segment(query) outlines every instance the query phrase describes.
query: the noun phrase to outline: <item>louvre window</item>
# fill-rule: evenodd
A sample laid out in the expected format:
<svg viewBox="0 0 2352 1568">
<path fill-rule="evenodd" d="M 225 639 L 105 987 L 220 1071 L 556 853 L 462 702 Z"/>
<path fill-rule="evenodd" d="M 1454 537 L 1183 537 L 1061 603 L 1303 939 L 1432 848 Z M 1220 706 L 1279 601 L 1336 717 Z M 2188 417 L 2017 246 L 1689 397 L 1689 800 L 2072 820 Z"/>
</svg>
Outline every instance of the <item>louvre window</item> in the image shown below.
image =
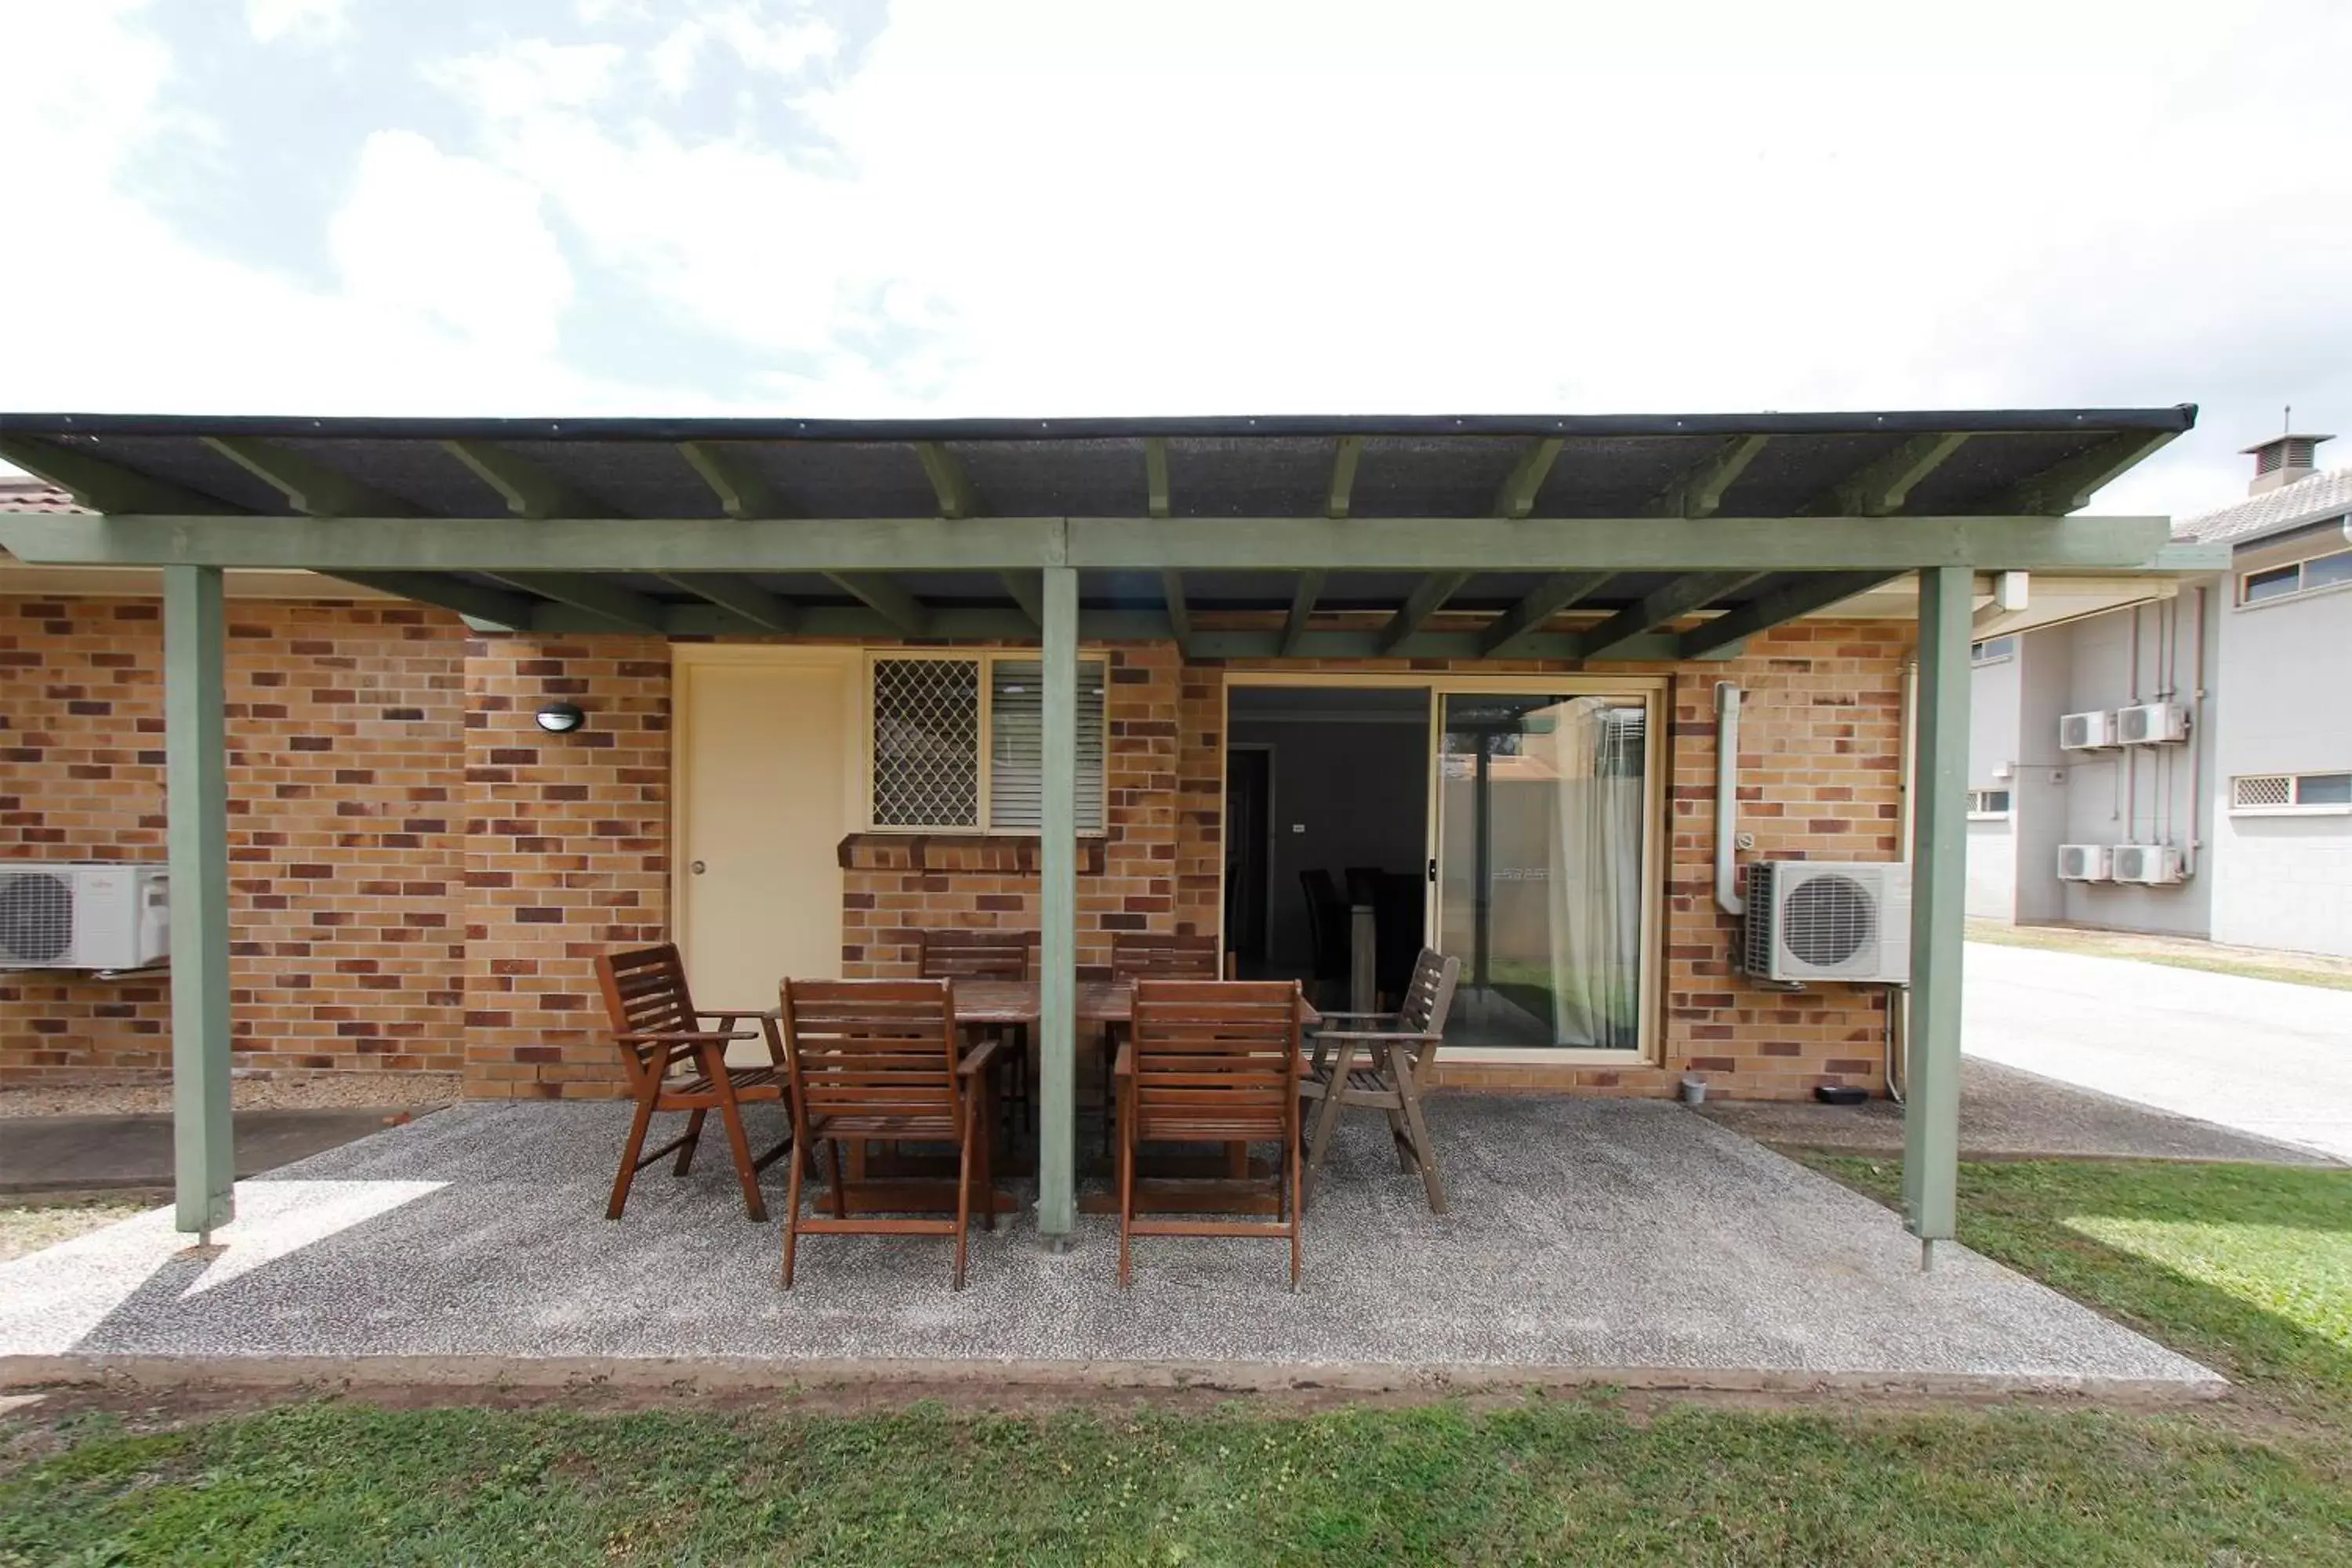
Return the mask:
<svg viewBox="0 0 2352 1568">
<path fill-rule="evenodd" d="M 2013 636 L 2004 636 L 1971 644 L 1971 663 L 1981 665 L 2000 662 L 2014 658 L 2017 648 L 2017 638 Z"/>
<path fill-rule="evenodd" d="M 877 658 L 872 664 L 872 825 L 877 828 L 1036 832 L 1041 825 L 1044 772 L 1042 662 L 1035 658 L 982 654 L 965 658 Z M 1105 666 L 1101 660 L 1080 660 L 1076 766 L 1076 816 L 1081 832 L 1100 832 L 1104 826 Z"/>
<path fill-rule="evenodd" d="M 2332 552 L 2308 560 L 2244 574 L 2241 580 L 2241 604 L 2252 605 L 2326 588 L 2352 584 L 2352 551 Z"/>
<path fill-rule="evenodd" d="M 2012 795 L 2009 789 L 1987 789 L 1969 792 L 1969 815 L 1979 817 L 2006 817 L 2011 814 Z"/>
</svg>

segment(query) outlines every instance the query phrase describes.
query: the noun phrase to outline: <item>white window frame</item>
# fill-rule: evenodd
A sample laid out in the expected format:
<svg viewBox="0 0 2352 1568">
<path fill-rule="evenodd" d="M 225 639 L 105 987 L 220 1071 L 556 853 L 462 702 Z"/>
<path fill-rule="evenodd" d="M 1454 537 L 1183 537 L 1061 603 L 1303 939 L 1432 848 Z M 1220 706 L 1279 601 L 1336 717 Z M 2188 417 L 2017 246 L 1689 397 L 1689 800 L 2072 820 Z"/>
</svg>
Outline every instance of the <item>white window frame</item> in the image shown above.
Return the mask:
<svg viewBox="0 0 2352 1568">
<path fill-rule="evenodd" d="M 2243 570 L 2237 574 L 2236 608 L 2246 610 L 2263 609 L 2273 605 L 2352 590 L 2352 579 L 2313 587 L 2305 585 L 2308 567 L 2314 563 L 2352 557 L 2352 548 L 2327 549 L 2314 554 Z M 2253 579 L 2290 570 L 2295 572 L 2295 587 L 2258 599 L 2249 598 L 2249 587 Z"/>
<path fill-rule="evenodd" d="M 2278 772 L 2237 775 L 2231 777 L 2229 814 L 2233 816 L 2352 816 L 2352 802 L 2303 803 L 2300 798 L 2304 780 L 2310 778 L 2333 778 L 2352 774 L 2352 767 L 2337 769 L 2319 769 L 2291 773 Z M 2277 805 L 2238 805 L 2237 798 L 2240 781 L 2250 778 L 2282 778 L 2288 781 L 2292 796 L 2288 803 Z"/>
<path fill-rule="evenodd" d="M 1970 652 L 1971 668 L 1982 668 L 2013 660 L 2017 654 L 2017 633 L 2000 635 L 1973 642 Z M 2000 651 L 1989 653 L 1984 651 L 1997 647 Z"/>
<path fill-rule="evenodd" d="M 1042 663 L 1042 651 L 1033 648 L 905 648 L 880 647 L 869 648 L 861 668 L 859 687 L 860 815 L 866 833 L 916 836 L 962 835 L 1034 838 L 1040 830 L 1030 826 L 997 827 L 992 821 L 993 714 L 994 665 L 1000 662 Z M 976 824 L 885 825 L 874 820 L 874 788 L 876 765 L 874 691 L 878 664 L 919 660 L 956 661 L 978 665 Z M 1112 745 L 1110 710 L 1112 674 L 1109 657 L 1101 653 L 1080 653 L 1079 663 L 1101 667 L 1104 710 L 1103 772 L 1103 824 L 1078 829 L 1081 838 L 1106 837 L 1110 816 L 1109 763 Z"/>
<path fill-rule="evenodd" d="M 1973 821 L 2006 821 L 2011 819 L 2014 811 L 2014 791 L 2007 786 L 1997 787 L 1973 788 L 1969 792 L 1968 819 Z M 1993 794 L 2007 797 L 2008 805 L 2000 809 L 1994 809 L 1984 804 Z"/>
</svg>

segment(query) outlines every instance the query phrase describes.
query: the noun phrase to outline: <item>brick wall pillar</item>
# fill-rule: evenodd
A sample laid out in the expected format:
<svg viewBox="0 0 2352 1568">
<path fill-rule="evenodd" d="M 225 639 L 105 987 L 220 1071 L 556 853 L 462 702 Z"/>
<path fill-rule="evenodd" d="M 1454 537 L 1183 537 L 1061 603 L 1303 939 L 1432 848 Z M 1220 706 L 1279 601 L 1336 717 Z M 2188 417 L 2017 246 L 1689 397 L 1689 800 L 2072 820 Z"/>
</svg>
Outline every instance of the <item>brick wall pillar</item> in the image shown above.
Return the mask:
<svg viewBox="0 0 2352 1568">
<path fill-rule="evenodd" d="M 465 757 L 466 858 L 465 1088 L 469 1097 L 605 1098 L 625 1092 L 619 1062 L 606 1038 L 591 963 L 594 953 L 613 946 L 663 941 L 667 931 L 670 668 L 667 644 L 661 638 L 487 636 L 468 641 L 466 664 Z M 539 730 L 532 715 L 546 701 L 573 701 L 587 716 L 579 731 L 556 736 Z"/>
</svg>

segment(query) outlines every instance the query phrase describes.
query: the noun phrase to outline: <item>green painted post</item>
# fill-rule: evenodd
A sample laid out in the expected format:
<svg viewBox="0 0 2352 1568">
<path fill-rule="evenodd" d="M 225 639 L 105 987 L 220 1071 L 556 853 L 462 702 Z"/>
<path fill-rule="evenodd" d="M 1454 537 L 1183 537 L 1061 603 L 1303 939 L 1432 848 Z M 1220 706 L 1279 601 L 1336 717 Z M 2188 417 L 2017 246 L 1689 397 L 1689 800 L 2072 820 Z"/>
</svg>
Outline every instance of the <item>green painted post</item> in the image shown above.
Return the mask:
<svg viewBox="0 0 2352 1568">
<path fill-rule="evenodd" d="M 233 1217 L 234 1157 L 230 1092 L 231 1043 L 224 710 L 224 616 L 222 570 L 206 565 L 164 567 L 165 697 L 176 1228 L 205 1238 Z"/>
<path fill-rule="evenodd" d="M 1935 1244 L 1955 1237 L 1959 1087 L 1973 572 L 1966 567 L 1937 567 L 1919 573 L 1920 707 L 1913 844 L 1912 975 L 1903 1178 L 1906 1223 L 1922 1242 L 1922 1268 L 1932 1265 Z"/>
<path fill-rule="evenodd" d="M 1075 1223 L 1076 886 L 1076 825 L 1075 765 L 1076 731 L 1078 600 L 1076 570 L 1050 565 L 1043 570 L 1044 783 L 1041 816 L 1040 1076 L 1039 1230 L 1055 1247 L 1064 1245 Z"/>
</svg>

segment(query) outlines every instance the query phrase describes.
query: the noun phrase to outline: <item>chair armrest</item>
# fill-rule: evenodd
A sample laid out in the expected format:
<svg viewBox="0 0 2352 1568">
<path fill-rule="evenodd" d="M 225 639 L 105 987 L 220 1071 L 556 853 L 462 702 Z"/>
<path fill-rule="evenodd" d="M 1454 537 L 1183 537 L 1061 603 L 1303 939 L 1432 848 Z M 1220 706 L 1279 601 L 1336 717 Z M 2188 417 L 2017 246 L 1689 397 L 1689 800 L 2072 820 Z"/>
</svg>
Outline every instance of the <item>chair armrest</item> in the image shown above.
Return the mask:
<svg viewBox="0 0 2352 1568">
<path fill-rule="evenodd" d="M 1118 1048 L 1113 1068 L 1113 1078 L 1132 1078 L 1135 1073 L 1132 1042 L 1123 1042 Z"/>
<path fill-rule="evenodd" d="M 1337 1041 L 1381 1042 L 1412 1044 L 1441 1041 L 1442 1036 L 1386 1030 L 1332 1030 L 1319 1032 L 1312 1037 L 1319 1041 Z"/>
<path fill-rule="evenodd" d="M 715 1010 L 698 1010 L 697 1017 L 701 1019 L 722 1020 L 740 1020 L 743 1019 L 777 1020 L 781 1019 L 781 1009 L 764 1009 Z"/>
<path fill-rule="evenodd" d="M 674 1032 L 625 1033 L 614 1037 L 621 1042 L 630 1044 L 679 1044 L 728 1043 L 750 1040 L 759 1037 L 756 1033 L 750 1031 L 681 1031 Z"/>
<path fill-rule="evenodd" d="M 1338 1020 L 1376 1020 L 1399 1018 L 1402 1015 L 1396 1012 L 1369 1012 L 1321 1011 L 1318 1015 L 1322 1021 L 1328 1022 Z"/>
<path fill-rule="evenodd" d="M 956 1070 L 959 1077 L 974 1078 L 983 1076 L 992 1066 L 1001 1042 L 992 1037 L 960 1060 Z"/>
</svg>

